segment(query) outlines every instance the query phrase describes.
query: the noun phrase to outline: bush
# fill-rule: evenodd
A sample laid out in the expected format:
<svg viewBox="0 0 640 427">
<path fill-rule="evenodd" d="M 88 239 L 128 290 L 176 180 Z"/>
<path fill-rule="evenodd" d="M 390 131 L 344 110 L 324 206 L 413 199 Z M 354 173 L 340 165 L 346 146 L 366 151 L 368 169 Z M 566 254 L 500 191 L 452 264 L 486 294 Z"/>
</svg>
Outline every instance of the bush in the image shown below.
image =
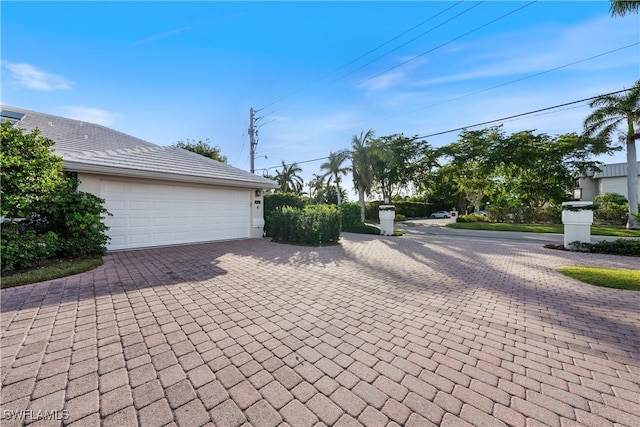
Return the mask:
<svg viewBox="0 0 640 427">
<path fill-rule="evenodd" d="M 344 226 L 342 231 L 355 233 L 362 234 L 366 234 L 379 235 L 381 230 L 377 227 L 369 225 L 364 224 L 360 224 L 360 225 L 353 226 L 346 228 L 344 228 Z"/>
<path fill-rule="evenodd" d="M 55 233 L 49 232 L 42 234 L 37 234 L 34 229 L 30 229 L 19 223 L 11 222 L 3 222 L 1 232 L 2 237 L 1 260 L 1 269 L 3 273 L 32 267 L 42 260 L 50 257 L 54 255 L 57 249 L 59 238 Z"/>
<path fill-rule="evenodd" d="M 594 243 L 588 243 L 574 242 L 570 244 L 572 250 L 583 251 L 594 253 L 613 254 L 631 256 L 640 256 L 640 239 L 618 239 L 614 241 L 602 241 Z"/>
<path fill-rule="evenodd" d="M 78 181 L 74 179 L 68 179 L 58 187 L 53 195 L 45 201 L 39 209 L 37 217 L 33 217 L 29 222 L 34 228 L 46 232 L 55 232 L 60 238 L 55 255 L 64 258 L 73 258 L 97 255 L 102 255 L 106 252 L 106 248 L 109 238 L 106 233 L 107 227 L 102 220 L 104 216 L 109 214 L 103 206 L 104 200 L 92 194 L 84 192 L 78 190 Z"/>
<path fill-rule="evenodd" d="M 375 202 L 367 202 L 365 205 L 365 219 L 367 220 L 374 221 L 378 221 L 379 219 L 379 205 L 385 203 L 377 201 L 373 201 Z"/>
<path fill-rule="evenodd" d="M 2 192 L 2 214 L 9 218 L 27 218 L 19 223 L 11 222 L 3 224 L 1 236 L 2 256 L 2 271 L 7 272 L 31 267 L 41 260 L 55 256 L 73 258 L 88 255 L 101 255 L 105 252 L 108 239 L 106 232 L 107 228 L 102 222 L 103 216 L 108 214 L 103 206 L 104 200 L 90 194 L 78 191 L 78 181 L 63 175 L 63 159 L 50 153 L 54 142 L 39 135 L 38 130 L 26 135 L 21 129 L 12 127 L 8 121 L 1 124 L 2 146 L 0 153 Z"/>
<path fill-rule="evenodd" d="M 628 200 L 624 195 L 616 193 L 611 192 L 607 192 L 594 198 L 594 204 L 599 206 L 612 205 L 628 205 Z"/>
<path fill-rule="evenodd" d="M 486 217 L 484 215 L 476 213 L 471 213 L 473 214 L 467 214 L 459 215 L 457 219 L 457 222 L 465 223 L 469 223 L 482 222 L 486 221 Z"/>
<path fill-rule="evenodd" d="M 537 210 L 534 215 L 534 222 L 538 223 L 551 224 L 560 224 L 561 222 L 562 211 L 561 206 L 548 205 Z"/>
<path fill-rule="evenodd" d="M 335 206 L 325 205 L 310 205 L 300 209 L 287 206 L 275 210 L 266 218 L 268 234 L 267 235 L 276 241 L 314 245 L 321 245 L 328 242 L 337 242 L 339 238 L 341 227 L 341 216 L 339 211 Z"/>
<path fill-rule="evenodd" d="M 418 218 L 427 217 L 435 211 L 433 205 L 433 204 L 421 202 L 400 201 L 395 203 L 396 209 L 396 213 L 404 216 L 408 218 Z"/>
<path fill-rule="evenodd" d="M 361 217 L 361 208 L 359 204 L 354 202 L 348 202 L 339 204 L 339 211 L 340 211 L 342 227 L 343 229 L 351 227 L 360 225 L 362 224 Z"/>
<path fill-rule="evenodd" d="M 284 207 L 291 207 L 295 209 L 301 209 L 308 204 L 306 200 L 294 193 L 275 192 L 273 193 L 266 193 L 264 196 L 264 213 L 265 225 L 264 230 L 266 235 L 270 235 L 269 227 L 271 223 L 267 220 L 274 212 L 279 210 Z"/>
<path fill-rule="evenodd" d="M 398 201 L 391 204 L 395 205 L 396 214 L 402 215 L 406 218 L 419 218 L 428 217 L 429 215 L 437 210 L 435 204 L 420 202 Z M 379 210 L 379 206 L 385 202 L 375 201 L 366 203 L 365 212 L 365 218 L 368 220 L 379 220 L 378 212 Z"/>
<path fill-rule="evenodd" d="M 301 209 L 307 204 L 306 200 L 294 193 L 273 192 L 275 193 L 266 193 L 264 196 L 264 212 L 265 218 L 272 212 L 279 208 L 286 206 L 295 207 L 293 208 Z"/>
<path fill-rule="evenodd" d="M 610 203 L 609 204 L 599 205 L 597 209 L 594 212 L 594 221 L 598 223 L 614 225 L 624 225 L 627 223 L 629 215 L 629 210 L 628 205 L 622 205 Z"/>
</svg>

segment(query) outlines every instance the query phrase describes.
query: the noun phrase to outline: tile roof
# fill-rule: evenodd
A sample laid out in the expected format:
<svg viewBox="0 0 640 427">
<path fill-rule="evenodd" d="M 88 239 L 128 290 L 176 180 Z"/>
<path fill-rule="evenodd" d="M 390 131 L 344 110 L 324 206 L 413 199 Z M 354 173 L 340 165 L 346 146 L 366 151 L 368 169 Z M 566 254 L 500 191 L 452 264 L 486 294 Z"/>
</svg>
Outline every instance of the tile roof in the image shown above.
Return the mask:
<svg viewBox="0 0 640 427">
<path fill-rule="evenodd" d="M 160 146 L 100 125 L 3 105 L 2 109 L 26 114 L 21 120 L 16 122 L 16 126 L 30 132 L 38 128 L 41 135 L 54 141 L 54 152 L 63 158 L 66 169 L 81 172 L 91 172 L 124 176 L 135 176 L 177 181 L 194 182 L 255 188 L 276 188 L 277 184 L 273 181 L 177 147 L 169 146 Z"/>
<path fill-rule="evenodd" d="M 627 177 L 627 162 L 623 163 L 608 164 L 603 166 L 601 172 L 596 172 L 592 175 L 594 179 L 606 178 L 621 177 Z M 639 168 L 640 170 L 640 162 L 638 162 Z"/>
</svg>

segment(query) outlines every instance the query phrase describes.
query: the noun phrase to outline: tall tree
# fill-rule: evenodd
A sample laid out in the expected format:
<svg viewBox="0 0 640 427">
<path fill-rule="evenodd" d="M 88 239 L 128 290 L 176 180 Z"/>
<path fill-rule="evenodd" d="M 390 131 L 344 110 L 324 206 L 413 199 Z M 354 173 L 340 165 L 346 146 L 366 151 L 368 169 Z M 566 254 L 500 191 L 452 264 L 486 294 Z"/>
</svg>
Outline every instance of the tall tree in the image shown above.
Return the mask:
<svg viewBox="0 0 640 427">
<path fill-rule="evenodd" d="M 636 148 L 636 140 L 640 138 L 640 132 L 636 132 L 635 126 L 640 126 L 640 79 L 626 93 L 620 94 L 599 96 L 590 103 L 590 108 L 597 108 L 584 121 L 584 131 L 587 136 L 594 136 L 603 141 L 611 142 L 615 134 L 619 131 L 620 127 L 627 127 L 620 139 L 626 143 L 627 161 L 627 185 L 629 205 L 629 218 L 626 228 L 631 229 L 639 229 L 638 221 L 635 216 L 638 212 L 638 170 Z"/>
<path fill-rule="evenodd" d="M 374 130 L 370 129 L 365 133 L 363 130 L 359 135 L 354 135 L 352 139 L 352 152 L 351 156 L 352 162 L 352 170 L 354 185 L 358 192 L 358 198 L 361 209 L 361 219 L 363 223 L 365 219 L 365 195 L 370 192 L 373 181 L 373 174 L 371 164 L 371 148 L 370 143 L 374 136 Z"/>
<path fill-rule="evenodd" d="M 310 202 L 319 204 L 324 202 L 325 198 L 325 180 L 323 176 L 317 174 L 313 174 L 312 179 L 308 182 L 309 190 L 309 194 Z"/>
<path fill-rule="evenodd" d="M 638 13 L 640 10 L 640 1 L 634 0 L 636 1 L 622 0 L 611 0 L 610 11 L 613 16 L 624 16 L 628 13 Z"/>
<path fill-rule="evenodd" d="M 371 157 L 373 187 L 381 193 L 386 203 L 390 202 L 392 197 L 401 190 L 413 186 L 418 187 L 424 179 L 428 172 L 435 163 L 434 151 L 425 140 L 420 140 L 415 136 L 411 138 L 406 137 L 402 134 L 396 134 L 373 139 L 371 143 L 372 148 Z"/>
<path fill-rule="evenodd" d="M 469 202 L 473 203 L 475 211 L 481 210 L 481 203 L 492 183 L 495 176 L 496 167 L 509 162 L 508 156 L 514 155 L 509 149 L 502 149 L 506 141 L 500 125 L 479 130 L 464 130 L 460 133 L 458 141 L 452 143 L 444 147 L 441 152 L 451 158 L 451 168 L 457 172 L 455 179 L 458 185 L 460 193 L 464 194 Z"/>
<path fill-rule="evenodd" d="M 335 184 L 337 189 L 337 204 L 341 204 L 341 188 L 340 190 L 341 177 L 347 174 L 351 169 L 350 167 L 342 166 L 348 157 L 348 152 L 344 151 L 339 152 L 331 152 L 326 163 L 321 164 L 320 169 L 326 171 L 323 177 L 328 178 L 328 183 L 330 183 L 332 179 Z"/>
<path fill-rule="evenodd" d="M 288 165 L 282 160 L 282 171 L 276 171 L 275 179 L 279 185 L 280 192 L 292 192 L 298 194 L 302 193 L 303 183 L 303 179 L 297 174 L 302 172 L 302 168 L 296 163 Z"/>
<path fill-rule="evenodd" d="M 222 155 L 219 146 L 212 146 L 208 138 L 203 141 L 201 140 L 196 141 L 196 140 L 187 138 L 185 141 L 181 140 L 176 143 L 175 146 L 201 155 L 223 163 L 227 163 L 227 157 Z"/>
</svg>

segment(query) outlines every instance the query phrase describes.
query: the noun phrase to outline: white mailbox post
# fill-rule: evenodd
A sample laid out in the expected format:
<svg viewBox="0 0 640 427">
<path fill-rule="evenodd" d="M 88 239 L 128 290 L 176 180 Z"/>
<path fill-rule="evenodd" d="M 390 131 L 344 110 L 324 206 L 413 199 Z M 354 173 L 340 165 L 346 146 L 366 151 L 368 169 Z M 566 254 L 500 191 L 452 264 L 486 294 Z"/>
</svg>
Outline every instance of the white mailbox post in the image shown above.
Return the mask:
<svg viewBox="0 0 640 427">
<path fill-rule="evenodd" d="M 456 223 L 457 221 L 458 211 L 455 209 L 453 209 L 450 213 L 449 223 Z"/>
<path fill-rule="evenodd" d="M 395 205 L 380 205 L 379 209 L 380 231 L 381 235 L 393 235 L 394 230 L 395 210 Z"/>
<path fill-rule="evenodd" d="M 562 221 L 564 225 L 564 245 L 565 249 L 570 249 L 570 243 L 578 241 L 584 243 L 591 243 L 591 225 L 593 221 L 593 209 L 592 211 L 593 202 L 589 201 L 574 201 L 572 202 L 563 202 Z"/>
</svg>

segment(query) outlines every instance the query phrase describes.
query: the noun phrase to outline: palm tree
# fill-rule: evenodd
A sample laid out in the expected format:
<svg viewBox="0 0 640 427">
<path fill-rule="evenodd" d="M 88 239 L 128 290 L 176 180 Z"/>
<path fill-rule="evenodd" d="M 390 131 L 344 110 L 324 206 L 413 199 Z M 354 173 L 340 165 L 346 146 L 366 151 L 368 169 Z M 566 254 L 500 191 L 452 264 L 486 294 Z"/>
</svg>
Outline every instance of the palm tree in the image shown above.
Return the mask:
<svg viewBox="0 0 640 427">
<path fill-rule="evenodd" d="M 624 16 L 628 13 L 633 13 L 633 12 L 637 13 L 640 9 L 640 1 L 634 0 L 636 1 L 615 0 L 611 0 L 610 11 L 613 16 Z"/>
<path fill-rule="evenodd" d="M 319 203 L 320 201 L 318 196 L 322 195 L 324 188 L 325 184 L 323 176 L 315 174 L 313 174 L 312 179 L 308 182 L 309 190 L 309 196 L 312 201 Z"/>
<path fill-rule="evenodd" d="M 350 171 L 350 167 L 343 167 L 342 165 L 348 157 L 348 152 L 344 151 L 335 153 L 331 152 L 327 162 L 323 163 L 320 167 L 321 170 L 325 170 L 327 171 L 323 176 L 328 179 L 329 184 L 333 178 L 337 188 L 337 204 L 341 204 L 341 194 L 340 185 L 341 179 L 340 175 L 346 175 Z"/>
<path fill-rule="evenodd" d="M 373 182 L 373 178 L 370 155 L 371 149 L 369 145 L 370 140 L 374 137 L 374 130 L 370 129 L 365 134 L 364 130 L 360 135 L 354 135 L 352 139 L 352 151 L 351 155 L 352 161 L 352 169 L 354 185 L 358 192 L 358 197 L 361 208 L 361 221 L 365 222 L 365 193 L 369 193 Z"/>
<path fill-rule="evenodd" d="M 611 142 L 613 136 L 619 127 L 626 122 L 626 133 L 620 139 L 626 141 L 627 151 L 627 185 L 629 205 L 629 218 L 626 228 L 631 229 L 638 229 L 638 220 L 633 216 L 638 214 L 638 169 L 635 140 L 640 138 L 640 132 L 636 132 L 634 125 L 640 126 L 640 79 L 625 94 L 603 95 L 596 98 L 590 104 L 590 108 L 597 108 L 584 121 L 585 135 L 599 137 L 603 141 Z"/>
<path fill-rule="evenodd" d="M 282 162 L 282 171 L 276 171 L 275 179 L 280 186 L 280 191 L 284 192 L 288 192 L 301 193 L 303 185 L 303 179 L 297 174 L 303 171 L 302 170 L 297 163 L 293 163 L 287 166 L 283 160 Z"/>
</svg>

